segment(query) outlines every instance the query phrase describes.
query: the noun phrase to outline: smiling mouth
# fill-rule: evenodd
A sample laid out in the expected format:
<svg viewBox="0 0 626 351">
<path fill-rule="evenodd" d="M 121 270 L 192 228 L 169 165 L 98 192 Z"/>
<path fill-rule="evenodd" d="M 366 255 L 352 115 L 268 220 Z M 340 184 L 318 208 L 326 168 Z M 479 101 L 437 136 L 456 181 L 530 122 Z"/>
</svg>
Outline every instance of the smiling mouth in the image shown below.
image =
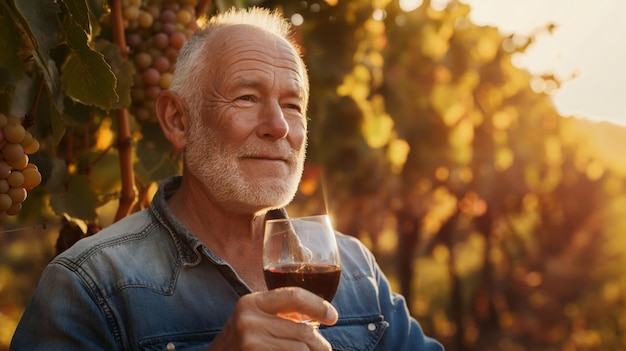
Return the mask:
<svg viewBox="0 0 626 351">
<path fill-rule="evenodd" d="M 264 156 L 244 156 L 246 157 L 242 157 L 242 159 L 254 160 L 259 161 L 277 161 L 281 162 L 288 163 L 288 159 L 284 157 Z"/>
<path fill-rule="evenodd" d="M 267 155 L 250 154 L 246 155 L 242 155 L 241 158 L 248 159 L 255 159 L 272 160 L 276 160 L 285 161 L 289 158 L 288 157 L 281 155 Z"/>
</svg>

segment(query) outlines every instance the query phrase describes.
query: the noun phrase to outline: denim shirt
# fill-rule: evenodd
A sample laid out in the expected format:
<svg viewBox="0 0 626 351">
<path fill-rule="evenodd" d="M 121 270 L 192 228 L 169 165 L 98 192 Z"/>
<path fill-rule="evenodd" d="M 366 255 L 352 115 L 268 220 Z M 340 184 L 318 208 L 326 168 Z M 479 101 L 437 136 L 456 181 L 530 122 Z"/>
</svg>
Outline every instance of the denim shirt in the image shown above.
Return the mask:
<svg viewBox="0 0 626 351">
<path fill-rule="evenodd" d="M 149 209 L 130 215 L 93 236 L 81 240 L 56 258 L 47 266 L 14 334 L 10 350 L 170 350 L 207 350 L 232 313 L 239 297 L 252 291 L 224 259 L 216 256 L 181 224 L 168 207 L 167 200 L 180 185 L 180 177 L 169 179 L 162 184 Z M 356 239 L 337 233 L 342 263 L 341 282 L 333 302 L 340 316 L 337 324 L 330 327 L 321 327 L 320 331 L 335 349 L 355 351 L 380 350 L 442 350 L 440 344 L 424 335 L 418 323 L 409 314 L 403 298 L 392 293 L 388 282 L 369 251 Z"/>
</svg>

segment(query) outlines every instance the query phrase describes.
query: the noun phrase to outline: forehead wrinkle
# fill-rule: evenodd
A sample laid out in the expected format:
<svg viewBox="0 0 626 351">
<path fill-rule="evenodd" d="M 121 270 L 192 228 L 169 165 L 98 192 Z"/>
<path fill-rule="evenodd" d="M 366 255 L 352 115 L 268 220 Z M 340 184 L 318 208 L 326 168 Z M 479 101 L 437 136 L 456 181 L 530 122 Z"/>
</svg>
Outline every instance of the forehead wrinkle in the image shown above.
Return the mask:
<svg viewBox="0 0 626 351">
<path fill-rule="evenodd" d="M 292 59 L 278 58 L 266 59 L 260 55 L 263 55 L 263 51 L 252 50 L 252 52 L 259 52 L 259 55 L 242 57 L 231 61 L 232 69 L 228 69 L 224 72 L 224 76 L 225 81 L 234 80 L 239 84 L 250 87 L 259 87 L 263 83 L 259 80 L 261 76 L 273 77 L 271 79 L 273 82 L 281 74 L 286 74 L 289 90 L 293 90 L 298 93 L 296 95 L 302 97 L 305 90 L 304 84 L 306 84 L 299 65 L 299 62 Z M 288 72 L 276 72 L 276 68 L 285 70 Z M 255 78 L 251 73 L 259 76 Z"/>
<path fill-rule="evenodd" d="M 289 77 L 289 88 L 292 92 L 287 94 L 298 97 L 306 102 L 308 89 L 305 68 L 297 50 L 286 39 L 253 27 L 244 25 L 237 25 L 221 28 L 215 32 L 205 49 L 211 57 L 209 66 L 213 77 L 217 78 L 216 74 L 222 76 L 222 82 L 232 79 L 239 72 L 247 70 L 259 71 L 265 74 L 275 75 L 275 68 L 287 69 L 294 74 Z M 240 66 L 236 71 L 228 72 L 230 66 L 236 64 Z M 219 73 L 220 68 L 228 68 Z"/>
<path fill-rule="evenodd" d="M 287 52 L 290 61 L 298 63 L 299 54 L 296 49 L 286 39 L 265 31 L 263 29 L 247 25 L 236 25 L 222 28 L 220 34 L 213 43 L 223 57 L 232 54 L 236 54 L 240 51 L 250 51 L 264 54 L 273 59 L 286 59 L 278 57 Z"/>
<path fill-rule="evenodd" d="M 289 45 L 273 45 L 272 50 L 268 47 L 259 47 L 257 42 L 246 38 L 227 43 L 223 43 L 220 54 L 222 60 L 231 60 L 230 64 L 232 64 L 247 60 L 260 63 L 265 65 L 272 64 L 280 68 L 287 68 L 298 72 L 301 70 L 300 65 L 301 65 L 297 55 Z M 282 53 L 288 53 L 284 56 Z M 240 42 L 239 46 L 236 42 Z"/>
</svg>

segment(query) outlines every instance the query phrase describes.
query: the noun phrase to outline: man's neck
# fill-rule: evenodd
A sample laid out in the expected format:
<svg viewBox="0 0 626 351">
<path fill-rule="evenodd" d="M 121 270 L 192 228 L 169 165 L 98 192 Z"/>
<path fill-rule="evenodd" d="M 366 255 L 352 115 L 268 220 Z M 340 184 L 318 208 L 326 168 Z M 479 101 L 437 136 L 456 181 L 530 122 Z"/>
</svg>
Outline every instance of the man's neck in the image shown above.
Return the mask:
<svg viewBox="0 0 626 351">
<path fill-rule="evenodd" d="M 232 243 L 241 243 L 248 242 L 261 243 L 262 241 L 265 213 L 237 213 L 220 208 L 206 193 L 202 185 L 187 178 L 183 177 L 180 188 L 168 201 L 170 207 L 176 216 L 188 230 L 209 247 L 213 249 L 214 246 L 224 246 L 232 248 Z"/>
<path fill-rule="evenodd" d="M 173 213 L 189 231 L 207 246 L 214 254 L 228 262 L 243 280 L 255 291 L 266 289 L 263 278 L 262 265 L 262 250 L 265 213 L 251 214 L 244 214 L 232 213 L 219 209 L 207 196 L 199 184 L 186 183 L 184 177 L 182 183 L 177 192 L 172 195 L 168 202 Z"/>
</svg>

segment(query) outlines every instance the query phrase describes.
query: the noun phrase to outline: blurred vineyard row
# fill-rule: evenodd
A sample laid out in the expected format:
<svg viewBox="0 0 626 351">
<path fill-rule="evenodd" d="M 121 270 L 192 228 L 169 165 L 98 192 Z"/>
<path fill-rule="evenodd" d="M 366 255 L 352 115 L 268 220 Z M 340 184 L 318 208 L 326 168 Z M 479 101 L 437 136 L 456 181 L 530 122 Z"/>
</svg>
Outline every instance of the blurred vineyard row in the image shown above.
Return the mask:
<svg viewBox="0 0 626 351">
<path fill-rule="evenodd" d="M 469 20 L 470 7 L 454 0 L 443 10 L 433 10 L 428 0 L 411 12 L 402 11 L 398 0 L 328 0 L 324 1 L 253 0 L 232 3 L 278 8 L 298 26 L 296 34 L 302 46 L 311 81 L 309 159 L 296 201 L 288 208 L 292 215 L 330 212 L 338 230 L 361 238 L 376 254 L 396 289 L 405 295 L 412 311 L 427 333 L 442 341 L 450 351 L 531 350 L 618 350 L 626 348 L 626 239 L 626 157 L 626 128 L 559 115 L 550 97 L 562 83 L 553 75 L 534 76 L 512 65 L 514 55 L 523 53 L 539 35 L 550 35 L 550 23 L 527 37 L 501 35 L 496 28 L 475 25 Z M 120 189 L 116 148 L 101 147 L 117 133 L 111 112 L 100 112 L 72 120 L 58 146 L 39 151 L 43 179 L 57 179 L 44 166 L 62 164 L 86 181 L 67 182 L 61 202 L 50 208 L 49 184 L 30 193 L 19 218 L 4 225 L 6 231 L 0 236 L 0 349 L 7 346 L 22 309 L 45 263 L 56 253 L 55 245 L 62 227 L 62 241 L 88 233 L 88 227 L 107 226 L 117 205 L 111 189 Z M 137 182 L 147 195 L 153 190 L 154 182 L 177 169 L 155 161 L 166 155 L 158 127 L 146 122 L 135 125 Z M 76 160 L 99 158 L 87 171 L 69 161 L 69 144 Z M 206 9 L 216 11 L 227 2 L 217 2 Z M 146 168 L 150 164 L 162 167 L 157 170 Z M 78 140 L 89 141 L 77 148 Z"/>
</svg>

